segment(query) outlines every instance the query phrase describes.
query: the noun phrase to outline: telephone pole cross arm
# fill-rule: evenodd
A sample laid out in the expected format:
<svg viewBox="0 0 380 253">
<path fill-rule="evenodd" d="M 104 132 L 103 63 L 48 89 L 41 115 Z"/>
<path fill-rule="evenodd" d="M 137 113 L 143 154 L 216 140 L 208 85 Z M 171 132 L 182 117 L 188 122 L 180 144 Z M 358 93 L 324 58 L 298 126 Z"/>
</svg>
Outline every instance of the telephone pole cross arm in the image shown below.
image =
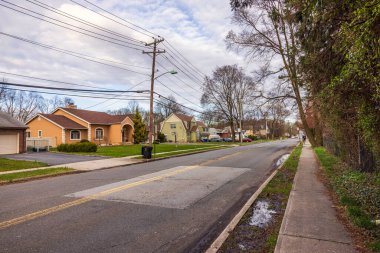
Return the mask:
<svg viewBox="0 0 380 253">
<path fill-rule="evenodd" d="M 158 44 L 164 41 L 164 39 L 163 38 L 159 39 L 154 38 L 154 41 L 150 43 L 144 45 L 149 46 L 153 45 L 153 51 L 148 52 L 144 51 L 143 50 L 143 54 L 152 54 L 152 69 L 151 80 L 150 99 L 150 106 L 149 125 L 149 133 L 148 137 L 149 141 L 149 144 L 152 145 L 153 141 L 154 124 L 153 121 L 153 103 L 154 87 L 155 73 L 155 69 L 156 55 L 161 53 L 165 53 L 165 50 L 157 50 L 157 44 Z"/>
</svg>

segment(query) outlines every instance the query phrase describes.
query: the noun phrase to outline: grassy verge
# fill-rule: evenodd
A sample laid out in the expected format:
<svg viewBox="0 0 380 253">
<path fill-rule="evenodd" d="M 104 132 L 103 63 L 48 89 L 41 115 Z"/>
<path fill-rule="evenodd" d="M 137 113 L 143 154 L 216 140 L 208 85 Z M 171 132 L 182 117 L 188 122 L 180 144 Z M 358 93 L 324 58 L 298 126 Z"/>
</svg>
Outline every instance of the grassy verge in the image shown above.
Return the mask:
<svg viewBox="0 0 380 253">
<path fill-rule="evenodd" d="M 279 231 L 281 226 L 282 220 L 284 214 L 298 164 L 300 155 L 302 150 L 302 144 L 299 144 L 293 151 L 282 167 L 276 175 L 264 189 L 254 203 L 248 210 L 218 252 L 263 252 L 273 252 L 276 244 Z M 250 221 L 256 205 L 259 201 L 266 201 L 269 205 L 268 209 L 276 212 L 268 223 L 262 227 L 250 225 Z"/>
<path fill-rule="evenodd" d="M 351 169 L 338 158 L 330 154 L 322 146 L 314 149 L 323 168 L 330 188 L 337 198 L 343 210 L 343 215 L 349 220 L 351 227 L 355 229 L 355 234 L 359 234 L 360 240 L 369 251 L 376 252 L 380 252 L 380 226 L 375 226 L 371 220 L 380 219 L 380 174 L 359 172 Z"/>
<path fill-rule="evenodd" d="M 13 160 L 4 158 L 0 158 L 0 172 L 8 171 L 25 169 L 41 167 L 47 166 L 49 164 L 44 163 L 31 161 L 17 160 Z"/>
<path fill-rule="evenodd" d="M 258 140 L 256 141 L 243 143 L 233 142 L 219 142 L 197 143 L 182 144 L 168 143 L 157 144 L 153 146 L 155 150 L 152 152 L 158 153 L 178 151 L 179 152 L 195 151 L 198 149 L 208 147 L 224 147 L 240 145 L 249 145 L 267 142 L 273 141 L 275 140 Z M 135 144 L 131 145 L 109 146 L 100 146 L 96 152 L 74 152 L 69 154 L 84 155 L 108 156 L 111 157 L 123 157 L 130 156 L 141 155 L 141 149 L 144 144 Z M 49 151 L 57 152 L 55 148 L 53 148 Z M 166 154 L 162 156 L 167 156 Z"/>
<path fill-rule="evenodd" d="M 229 147 L 227 146 L 214 146 L 212 147 L 203 148 L 197 149 L 185 150 L 173 152 L 163 154 L 159 154 L 155 155 L 153 152 L 152 157 L 153 158 L 161 158 L 174 156 L 184 154 L 189 154 L 194 153 L 203 152 L 220 149 L 227 148 Z"/>
<path fill-rule="evenodd" d="M 14 173 L 0 175 L 0 181 L 1 183 L 8 182 L 12 182 L 29 179 L 32 178 L 39 178 L 37 177 L 56 175 L 73 171 L 73 169 L 67 168 L 53 168 L 51 169 L 44 169 L 31 171 Z"/>
</svg>

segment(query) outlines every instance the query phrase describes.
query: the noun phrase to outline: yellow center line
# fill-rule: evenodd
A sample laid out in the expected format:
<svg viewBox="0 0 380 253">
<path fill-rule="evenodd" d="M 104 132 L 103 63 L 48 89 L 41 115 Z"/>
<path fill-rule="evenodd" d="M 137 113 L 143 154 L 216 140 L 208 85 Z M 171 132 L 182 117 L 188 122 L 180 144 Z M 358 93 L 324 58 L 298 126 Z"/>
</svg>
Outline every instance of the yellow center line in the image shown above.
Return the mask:
<svg viewBox="0 0 380 253">
<path fill-rule="evenodd" d="M 53 213 L 91 201 L 111 194 L 117 192 L 121 191 L 145 184 L 172 176 L 188 171 L 193 170 L 207 164 L 220 160 L 222 160 L 250 151 L 249 149 L 242 151 L 227 155 L 216 159 L 203 162 L 198 165 L 192 166 L 188 166 L 184 168 L 163 174 L 163 175 L 145 179 L 135 182 L 124 185 L 107 190 L 85 197 L 49 208 L 38 211 L 25 215 L 6 221 L 0 222 L 0 229 L 2 229 L 15 225 L 38 218 Z"/>
<path fill-rule="evenodd" d="M 46 209 L 38 211 L 9 220 L 0 223 L 0 229 L 2 229 L 34 219 L 40 217 L 69 208 L 75 206 L 86 203 L 95 199 L 109 195 L 113 193 L 128 189 L 165 178 L 198 168 L 201 168 L 198 166 L 186 166 L 188 167 L 163 174 L 163 175 L 150 178 L 131 183 L 114 188 L 107 190 L 85 197 Z"/>
</svg>

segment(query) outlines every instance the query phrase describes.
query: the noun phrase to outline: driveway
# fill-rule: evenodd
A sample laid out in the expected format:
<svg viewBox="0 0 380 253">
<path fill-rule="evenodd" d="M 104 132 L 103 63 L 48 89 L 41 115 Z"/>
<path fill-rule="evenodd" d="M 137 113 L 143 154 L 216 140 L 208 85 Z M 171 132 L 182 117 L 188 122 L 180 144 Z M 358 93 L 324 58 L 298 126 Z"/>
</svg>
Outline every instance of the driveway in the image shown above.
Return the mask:
<svg viewBox="0 0 380 253">
<path fill-rule="evenodd" d="M 75 155 L 58 153 L 44 152 L 34 152 L 32 153 L 17 154 L 7 155 L 3 155 L 0 157 L 17 160 L 25 160 L 42 162 L 46 163 L 50 165 L 57 165 L 71 163 L 86 161 L 103 159 L 107 159 L 109 157 L 95 156 L 87 156 Z"/>
</svg>

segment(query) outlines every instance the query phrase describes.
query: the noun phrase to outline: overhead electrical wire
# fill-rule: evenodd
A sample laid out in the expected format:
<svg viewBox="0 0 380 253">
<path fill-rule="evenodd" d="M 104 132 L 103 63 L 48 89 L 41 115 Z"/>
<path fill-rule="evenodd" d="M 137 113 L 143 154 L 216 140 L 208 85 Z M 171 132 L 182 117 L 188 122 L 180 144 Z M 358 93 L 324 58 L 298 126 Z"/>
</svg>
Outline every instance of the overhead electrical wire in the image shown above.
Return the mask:
<svg viewBox="0 0 380 253">
<path fill-rule="evenodd" d="M 202 109 L 203 109 L 202 107 L 189 100 L 183 96 L 172 89 L 170 88 L 165 84 L 159 80 L 155 80 L 172 92 L 183 99 L 192 104 Z"/>
<path fill-rule="evenodd" d="M 172 52 L 173 54 L 177 54 L 177 56 L 178 58 L 182 58 L 188 65 L 189 67 L 191 66 L 193 68 L 194 72 L 199 74 L 202 78 L 206 75 L 195 66 L 178 50 L 168 41 L 166 40 L 165 39 L 164 44 L 167 44 L 166 48 L 167 50 Z M 177 53 L 175 53 L 170 49 L 172 49 Z M 180 57 L 178 57 L 179 54 Z"/>
<path fill-rule="evenodd" d="M 74 93 L 70 93 L 54 92 L 40 91 L 36 91 L 28 89 L 11 88 L 7 87 L 2 87 L 3 89 L 12 90 L 23 91 L 35 93 L 49 94 L 54 95 L 72 96 L 75 97 L 83 97 L 97 99 L 103 99 L 107 97 L 101 96 L 97 96 L 81 95 Z M 132 98 L 113 98 L 111 99 L 123 100 L 127 100 L 125 101 L 132 100 L 140 100 L 142 101 L 147 100 L 151 100 L 147 97 L 146 99 L 144 98 L 136 98 L 130 97 Z"/>
<path fill-rule="evenodd" d="M 56 51 L 73 56 L 78 58 L 105 65 L 124 70 L 138 74 L 149 76 L 149 75 L 144 73 L 133 70 L 126 68 L 102 62 L 99 61 L 102 60 L 110 62 L 114 62 L 108 60 L 95 57 L 86 55 L 84 54 L 59 48 L 49 45 L 34 41 L 24 38 L 6 33 L 0 31 L 0 35 L 8 36 L 9 37 L 25 42 L 42 47 L 48 49 Z M 115 62 L 113 63 L 117 64 L 119 63 Z M 93 59 L 89 59 L 89 58 L 93 58 Z M 98 59 L 96 60 L 92 60 L 94 59 Z"/>
<path fill-rule="evenodd" d="M 92 108 L 97 106 L 101 104 L 103 104 L 109 101 L 111 99 L 107 99 L 103 101 L 93 105 L 85 108 L 86 109 Z M 130 89 L 126 90 L 127 91 L 128 91 L 135 88 L 139 85 L 144 82 L 149 81 L 149 79 L 145 80 L 144 80 L 131 87 Z M 119 95 L 121 95 L 125 92 L 123 92 Z M 115 97 L 117 96 L 116 94 Z M 109 104 L 108 106 L 110 106 Z"/>
<path fill-rule="evenodd" d="M 18 74 L 8 72 L 0 71 L 1 74 L 9 75 L 14 76 L 25 78 L 33 79 L 38 80 L 57 83 L 64 84 L 66 84 L 75 86 L 79 86 L 95 88 L 100 88 L 100 87 L 88 85 L 81 84 L 69 82 L 62 81 L 58 81 L 44 78 L 41 78 L 30 76 Z M 103 89 L 106 90 L 111 90 L 116 91 L 115 89 Z"/>
<path fill-rule="evenodd" d="M 114 17 L 138 28 L 144 31 L 146 32 L 144 32 L 140 31 L 135 28 L 134 28 L 124 25 L 125 26 L 148 37 L 152 38 L 152 36 L 155 37 L 160 37 L 160 36 L 153 33 L 144 28 L 129 21 L 114 14 L 95 4 L 89 1 L 85 0 L 83 0 L 83 1 L 100 10 Z M 97 12 L 77 2 L 73 0 L 70 1 L 72 2 L 83 7 L 84 8 L 92 11 L 108 19 L 120 24 L 121 23 L 111 18 Z M 149 33 L 151 34 L 146 34 Z"/>
<path fill-rule="evenodd" d="M 75 21 L 86 25 L 91 27 L 113 35 L 119 37 L 136 42 L 141 44 L 130 43 L 131 45 L 140 46 L 145 45 L 145 41 L 140 41 L 131 37 L 111 30 L 101 26 L 95 24 L 88 21 L 72 15 L 68 13 L 48 5 L 37 0 L 24 0 L 30 3 L 60 15 Z"/>
<path fill-rule="evenodd" d="M 40 20 L 66 29 L 82 34 L 93 38 L 108 42 L 112 44 L 118 45 L 124 47 L 139 51 L 141 51 L 141 49 L 131 46 L 125 45 L 129 43 L 123 44 L 113 41 L 99 37 L 89 34 L 88 33 L 79 31 L 66 26 L 55 23 L 47 20 L 27 13 L 13 8 L 2 4 L 0 4 L 0 6 L 2 6 L 6 8 L 23 14 Z M 108 36 L 96 33 L 85 29 L 68 24 L 70 26 L 76 27 L 76 28 L 87 31 L 87 32 L 110 38 L 114 40 L 119 40 Z M 1 1 L 8 3 L 10 5 L 19 6 L 10 3 L 4 0 L 0 0 Z M 30 12 L 34 12 L 21 7 L 18 8 L 24 9 Z M 43 16 L 50 18 L 42 14 L 37 14 Z M 59 22 L 67 24 L 67 23 L 61 21 L 57 21 Z"/>
<path fill-rule="evenodd" d="M 170 77 L 172 77 L 175 78 L 180 81 L 185 85 L 193 90 L 197 92 L 202 92 L 199 89 L 195 88 L 191 85 L 187 83 L 182 79 L 177 76 L 178 75 L 174 75 Z M 157 65 L 161 67 L 165 70 L 168 71 L 168 68 L 167 68 L 157 60 L 156 61 Z"/>
<path fill-rule="evenodd" d="M 30 88 L 45 89 L 52 90 L 71 91 L 79 92 L 92 93 L 98 93 L 102 94 L 113 93 L 148 93 L 151 91 L 147 90 L 103 90 L 95 89 L 97 90 L 81 89 L 70 88 L 60 87 L 45 86 L 37 85 L 33 85 L 16 83 L 2 82 L 0 82 L 1 85 L 10 86 L 23 87 Z"/>
<path fill-rule="evenodd" d="M 192 75 L 187 73 L 188 72 L 184 70 L 168 58 L 167 56 L 163 55 L 164 60 L 165 59 L 175 67 L 179 70 L 191 80 L 196 84 L 200 86 L 201 86 L 203 85 L 199 84 L 203 82 L 199 80 L 195 80 L 193 76 L 192 78 Z"/>
</svg>

